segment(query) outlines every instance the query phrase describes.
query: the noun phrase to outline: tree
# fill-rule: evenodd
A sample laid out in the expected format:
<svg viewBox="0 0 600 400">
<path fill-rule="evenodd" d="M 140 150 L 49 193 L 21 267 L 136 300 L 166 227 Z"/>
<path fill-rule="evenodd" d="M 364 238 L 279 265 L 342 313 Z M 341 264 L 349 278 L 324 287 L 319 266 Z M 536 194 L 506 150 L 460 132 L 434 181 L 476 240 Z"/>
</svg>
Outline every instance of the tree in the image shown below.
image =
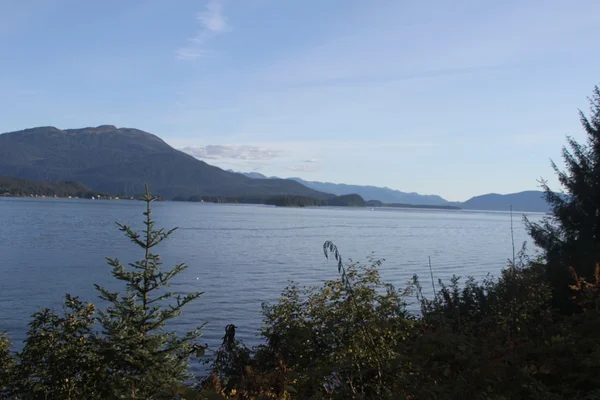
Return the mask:
<svg viewBox="0 0 600 400">
<path fill-rule="evenodd" d="M 2 332 L 4 333 L 0 333 L 0 398 L 4 396 L 8 397 L 8 387 L 12 380 L 13 369 L 14 367 L 15 361 L 10 352 L 11 345 L 12 345 L 6 333 Z"/>
<path fill-rule="evenodd" d="M 18 355 L 18 364 L 14 367 L 13 382 L 14 390 L 20 395 L 33 399 L 59 398 L 64 399 L 89 398 L 99 398 L 102 386 L 101 375 L 103 367 L 98 356 L 96 334 L 91 330 L 96 320 L 95 306 L 90 303 L 85 303 L 67 294 L 64 303 L 64 315 L 60 315 L 49 309 L 44 309 L 34 314 L 23 349 Z"/>
<path fill-rule="evenodd" d="M 151 203 L 157 198 L 150 196 L 147 187 L 144 199 L 146 206 L 143 235 L 132 230 L 129 226 L 118 224 L 119 228 L 130 240 L 144 251 L 144 258 L 125 267 L 118 259 L 107 258 L 114 277 L 126 283 L 126 291 L 123 296 L 96 285 L 102 299 L 111 305 L 104 311 L 99 311 L 103 331 L 102 354 L 104 360 L 107 388 L 106 398 L 110 398 L 130 392 L 132 397 L 145 399 L 156 398 L 167 389 L 178 385 L 191 377 L 188 371 L 190 357 L 196 349 L 196 341 L 200 336 L 201 327 L 186 333 L 180 337 L 174 332 L 166 331 L 165 327 L 169 321 L 181 314 L 183 307 L 201 296 L 200 291 L 183 296 L 165 290 L 171 280 L 188 267 L 184 264 L 180 264 L 168 271 L 162 271 L 160 256 L 152 252 L 153 248 L 171 235 L 175 230 L 155 229 L 155 223 L 151 217 Z"/>
<path fill-rule="evenodd" d="M 526 226 L 536 245 L 544 250 L 546 261 L 548 278 L 553 287 L 555 304 L 564 307 L 569 293 L 568 284 L 571 280 L 570 267 L 574 268 L 581 277 L 592 279 L 596 266 L 600 261 L 600 88 L 595 86 L 590 102 L 590 117 L 579 111 L 581 123 L 587 135 L 587 144 L 580 144 L 571 137 L 567 137 L 568 146 L 563 147 L 562 156 L 567 170 L 561 170 L 552 160 L 552 166 L 564 191 L 559 193 L 552 191 L 546 181 L 542 181 L 545 198 L 551 206 L 551 215 L 545 218 L 538 224 L 525 219 Z"/>
</svg>

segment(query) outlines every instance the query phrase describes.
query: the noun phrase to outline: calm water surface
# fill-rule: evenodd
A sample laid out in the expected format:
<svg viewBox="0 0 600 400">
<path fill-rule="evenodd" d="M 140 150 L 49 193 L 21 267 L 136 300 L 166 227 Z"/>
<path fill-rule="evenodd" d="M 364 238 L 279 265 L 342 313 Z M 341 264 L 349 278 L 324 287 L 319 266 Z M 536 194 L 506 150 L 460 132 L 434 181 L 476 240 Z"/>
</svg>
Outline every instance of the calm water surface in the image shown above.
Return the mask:
<svg viewBox="0 0 600 400">
<path fill-rule="evenodd" d="M 203 291 L 203 297 L 187 308 L 175 329 L 186 329 L 207 322 L 203 340 L 212 347 L 219 344 L 226 324 L 233 323 L 238 326 L 238 335 L 249 344 L 257 343 L 256 333 L 261 323 L 261 303 L 274 301 L 289 280 L 311 285 L 336 277 L 336 265 L 323 257 L 322 245 L 327 239 L 335 242 L 344 257 L 363 261 L 372 251 L 376 257 L 386 259 L 382 268 L 383 278 L 401 288 L 415 273 L 421 274 L 424 282 L 429 282 L 428 256 L 431 256 L 435 278 L 447 279 L 454 274 L 479 278 L 489 273 L 497 275 L 512 255 L 509 213 L 455 211 L 312 208 L 304 209 L 257 206 L 165 202 L 154 204 L 154 216 L 160 227 L 181 229 L 158 249 L 167 266 L 184 261 L 190 267 L 175 280 L 172 289 L 179 292 Z M 95 282 L 117 290 L 105 261 L 105 256 L 118 257 L 124 262 L 136 261 L 143 254 L 117 231 L 115 221 L 141 228 L 143 203 L 132 201 L 106 201 L 47 199 L 0 199 L 0 331 L 7 330 L 15 342 L 23 340 L 31 314 L 43 307 L 59 308 L 65 292 L 96 302 Z M 516 247 L 528 239 L 519 213 L 513 217 Z M 532 220 L 542 216 L 533 214 Z"/>
</svg>

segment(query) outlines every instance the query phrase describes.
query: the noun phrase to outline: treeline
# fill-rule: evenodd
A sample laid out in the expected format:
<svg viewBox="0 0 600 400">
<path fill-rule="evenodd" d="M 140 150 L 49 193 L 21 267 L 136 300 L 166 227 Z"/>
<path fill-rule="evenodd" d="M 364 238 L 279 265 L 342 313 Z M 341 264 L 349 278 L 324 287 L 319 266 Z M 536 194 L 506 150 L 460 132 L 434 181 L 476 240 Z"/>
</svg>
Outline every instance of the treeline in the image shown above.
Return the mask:
<svg viewBox="0 0 600 400">
<path fill-rule="evenodd" d="M 380 201 L 376 200 L 371 200 L 366 202 L 366 206 L 371 207 L 379 207 L 402 208 L 428 209 L 453 210 L 461 210 L 461 208 L 457 206 L 443 205 L 418 205 L 399 203 L 384 203 Z"/>
<path fill-rule="evenodd" d="M 552 206 L 552 215 L 538 224 L 525 221 L 534 242 L 544 253 L 538 258 L 530 259 L 524 246 L 497 279 L 472 280 L 455 277 L 448 282 L 431 280 L 431 293 L 428 297 L 417 275 L 406 288 L 399 289 L 381 279 L 378 270 L 383 262 L 370 258 L 366 263 L 346 262 L 333 242 L 324 243 L 325 257 L 333 259 L 340 278 L 307 289 L 290 282 L 276 303 L 263 305 L 262 344 L 250 349 L 236 338 L 236 325 L 226 325 L 221 347 L 212 350 L 200 344 L 201 327 L 178 335 L 167 328 L 200 293 L 181 294 L 167 291 L 168 283 L 187 267 L 183 264 L 164 270 L 155 247 L 174 232 L 157 228 L 151 217 L 151 197 L 146 193 L 145 230 L 139 234 L 126 225 L 117 225 L 121 231 L 145 255 L 138 261 L 125 265 L 117 259 L 108 259 L 114 278 L 125 284 L 122 294 L 96 286 L 105 310 L 67 294 L 62 314 L 45 308 L 34 315 L 22 350 L 14 353 L 6 336 L 0 336 L 0 398 L 31 399 L 107 399 L 128 398 L 151 399 L 481 399 L 580 400 L 600 398 L 600 235 L 600 196 L 596 188 L 600 179 L 600 89 L 594 89 L 591 118 L 581 117 L 589 141 L 585 145 L 569 139 L 569 148 L 562 149 L 567 170 L 560 172 L 560 181 L 570 196 L 561 198 L 545 186 L 547 200 Z M 189 362 L 206 362 L 207 374 L 194 377 L 189 372 Z M 415 296 L 421 309 L 417 315 L 408 311 L 408 302 Z"/>
<path fill-rule="evenodd" d="M 185 198 L 180 196 L 173 198 L 173 201 L 188 202 L 204 202 L 220 204 L 265 204 L 269 197 L 265 196 L 237 196 L 233 197 L 221 196 L 203 196 L 196 195 Z"/>
<path fill-rule="evenodd" d="M 90 198 L 93 196 L 107 196 L 104 193 L 93 191 L 89 189 L 81 183 L 72 181 L 58 182 L 41 182 L 12 177 L 0 176 L 0 196 L 29 197 L 29 196 L 62 197 L 70 197 Z"/>
<path fill-rule="evenodd" d="M 179 197 L 175 197 L 173 201 L 203 202 L 223 204 L 260 204 L 284 207 L 317 207 L 321 206 L 342 207 L 374 207 L 405 208 L 428 209 L 460 210 L 460 207 L 454 206 L 413 205 L 396 203 L 392 204 L 386 204 L 376 200 L 365 201 L 359 194 L 350 194 L 346 195 L 334 196 L 328 199 L 318 199 L 313 197 L 294 195 L 266 196 L 240 196 L 234 197 L 212 196 L 192 196 L 187 198 Z"/>
<path fill-rule="evenodd" d="M 366 203 L 362 197 L 355 194 L 350 195 L 336 196 L 326 199 L 318 199 L 313 197 L 294 195 L 266 196 L 240 196 L 234 197 L 212 196 L 192 196 L 188 198 L 176 197 L 172 201 L 206 202 L 213 203 L 248 204 L 260 204 L 291 207 L 322 206 L 360 207 L 364 207 Z"/>
<path fill-rule="evenodd" d="M 265 202 L 266 205 L 270 205 L 284 207 L 296 207 L 319 206 L 327 206 L 327 200 L 321 200 L 310 197 L 304 196 L 289 196 L 285 195 L 283 196 L 278 196 L 269 198 Z"/>
</svg>

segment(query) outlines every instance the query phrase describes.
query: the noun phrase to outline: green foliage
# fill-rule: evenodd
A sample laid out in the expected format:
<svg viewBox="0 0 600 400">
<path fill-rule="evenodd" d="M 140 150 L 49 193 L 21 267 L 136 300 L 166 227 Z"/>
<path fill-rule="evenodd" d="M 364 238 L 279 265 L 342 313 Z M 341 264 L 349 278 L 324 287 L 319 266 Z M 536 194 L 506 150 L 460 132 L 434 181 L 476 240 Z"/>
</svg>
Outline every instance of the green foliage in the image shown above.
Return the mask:
<svg viewBox="0 0 600 400">
<path fill-rule="evenodd" d="M 439 280 L 440 288 L 431 301 L 424 297 L 417 276 L 413 277 L 413 284 L 421 305 L 422 316 L 421 321 L 426 324 L 450 326 L 455 331 L 465 332 L 475 329 L 481 333 L 490 328 L 512 335 L 524 332 L 532 321 L 539 321 L 543 318 L 549 318 L 548 302 L 550 298 L 550 289 L 545 280 L 543 268 L 538 261 L 532 262 L 527 255 L 525 244 L 515 260 L 509 264 L 509 268 L 502 271 L 498 281 L 487 278 L 480 283 L 469 277 L 462 286 L 459 277 L 454 276 L 450 281 L 450 286 Z"/>
<path fill-rule="evenodd" d="M 66 294 L 63 317 L 47 308 L 33 315 L 23 350 L 18 355 L 18 364 L 15 369 L 15 391 L 25 398 L 38 399 L 54 398 L 73 399 L 84 397 L 98 397 L 101 391 L 101 380 L 103 369 L 102 361 L 98 353 L 98 340 L 92 329 L 96 321 L 95 306 L 90 303 L 84 303 L 77 298 Z"/>
<path fill-rule="evenodd" d="M 181 385 L 189 378 L 189 360 L 199 347 L 195 342 L 200 336 L 200 327 L 181 336 L 167 330 L 167 323 L 179 316 L 185 306 L 199 297 L 200 293 L 179 296 L 167 290 L 169 282 L 187 267 L 182 263 L 169 270 L 163 270 L 160 258 L 153 249 L 174 232 L 156 228 L 151 216 L 151 203 L 155 200 L 146 189 L 145 228 L 141 235 L 125 225 L 119 224 L 119 229 L 144 252 L 142 259 L 124 266 L 118 259 L 108 259 L 114 277 L 125 283 L 125 292 L 121 294 L 96 286 L 101 298 L 109 304 L 106 310 L 96 311 L 96 306 L 66 294 L 62 316 L 46 308 L 33 315 L 23 350 L 14 357 L 9 352 L 10 344 L 5 335 L 0 336 L 0 395 L 22 399 L 109 399 L 118 398 L 171 399 L 186 393 L 187 398 L 200 398 L 198 394 Z M 102 332 L 97 332 L 96 327 L 102 327 Z"/>
<path fill-rule="evenodd" d="M 151 217 L 151 202 L 155 200 L 146 190 L 145 200 L 146 208 L 143 234 L 136 233 L 128 226 L 119 224 L 119 229 L 144 252 L 144 257 L 140 260 L 124 266 L 118 259 L 108 259 L 114 277 L 127 285 L 124 296 L 96 285 L 102 299 L 111 305 L 104 311 L 99 311 L 99 321 L 103 329 L 102 352 L 108 373 L 106 377 L 110 396 L 130 390 L 137 397 L 148 398 L 164 389 L 182 382 L 191 377 L 188 372 L 189 359 L 195 350 L 195 342 L 200 336 L 200 328 L 186 333 L 181 337 L 164 329 L 167 322 L 180 315 L 186 305 L 202 295 L 198 292 L 182 296 L 164 290 L 173 278 L 188 267 L 182 263 L 167 271 L 163 271 L 160 255 L 153 253 L 153 248 L 171 235 L 175 229 L 167 231 L 155 228 L 155 223 Z"/>
<path fill-rule="evenodd" d="M 300 398 L 382 398 L 392 393 L 395 377 L 402 369 L 403 362 L 399 358 L 400 345 L 416 331 L 416 325 L 405 310 L 404 293 L 399 293 L 392 285 L 382 282 L 377 269 L 381 261 L 369 258 L 369 264 L 351 263 L 346 268 L 341 262 L 341 257 L 332 243 L 328 242 L 325 247 L 327 256 L 331 252 L 337 260 L 341 278 L 326 282 L 320 287 L 301 288 L 293 283 L 286 287 L 277 303 L 263 305 L 264 323 L 262 334 L 267 343 L 250 351 L 242 344 L 234 340 L 231 327 L 212 365 L 213 376 L 210 387 L 220 389 L 224 394 L 243 393 L 250 398 L 265 396 Z"/>
<path fill-rule="evenodd" d="M 268 344 L 261 351 L 270 353 L 285 364 L 295 374 L 296 382 L 294 386 L 298 392 L 307 397 L 316 393 L 333 394 L 341 398 L 348 398 L 352 396 L 382 396 L 391 386 L 394 371 L 398 366 L 394 361 L 398 356 L 398 344 L 406 340 L 413 324 L 406 316 L 403 298 L 391 285 L 382 282 L 376 268 L 379 262 L 374 260 L 371 265 L 351 264 L 346 271 L 344 280 L 327 281 L 322 287 L 302 288 L 292 285 L 285 289 L 278 303 L 274 305 L 266 305 L 264 309 L 265 325 L 263 332 Z M 337 381 L 327 383 L 327 379 Z"/>
<path fill-rule="evenodd" d="M 554 313 L 550 306 L 551 291 L 541 260 L 529 260 L 524 247 L 497 280 L 489 278 L 480 283 L 469 277 L 463 284 L 456 276 L 447 285 L 442 282 L 432 299 L 425 298 L 418 279 L 403 294 L 382 281 L 377 271 L 381 262 L 373 259 L 369 264 L 351 263 L 345 266 L 335 245 L 328 241 L 324 246 L 326 255 L 336 258 L 340 279 L 325 282 L 319 287 L 302 288 L 292 283 L 286 287 L 277 303 L 264 305 L 264 326 L 262 330 L 266 343 L 251 350 L 235 339 L 235 328 L 230 325 L 212 364 L 212 376 L 204 382 L 204 392 L 230 399 L 271 398 L 402 399 L 591 399 L 600 394 L 600 316 L 596 309 L 599 284 L 579 280 L 574 293 L 579 302 L 586 305 L 587 313 L 569 316 Z M 415 291 L 421 306 L 421 315 L 411 316 L 405 309 L 404 295 Z"/>
<path fill-rule="evenodd" d="M 530 234 L 537 245 L 544 250 L 548 269 L 548 276 L 555 292 L 555 305 L 565 309 L 570 309 L 568 283 L 572 281 L 569 267 L 575 268 L 579 275 L 589 279 L 593 277 L 596 264 L 600 263 L 600 90 L 596 85 L 590 102 L 591 110 L 589 118 L 580 111 L 581 123 L 587 135 L 587 143 L 582 145 L 569 136 L 567 140 L 569 148 L 563 147 L 562 155 L 566 168 L 563 172 L 553 161 L 552 164 L 565 193 L 554 193 L 544 181 L 545 198 L 551 206 L 552 214 L 540 223 L 535 223 L 525 220 Z"/>
<path fill-rule="evenodd" d="M 518 262 L 502 272 L 497 281 L 488 278 L 479 284 L 469 277 L 462 286 L 458 277 L 453 277 L 449 285 L 439 282 L 441 287 L 432 300 L 424 298 L 418 279 L 414 278 L 414 285 L 421 305 L 422 315 L 420 319 L 422 333 L 406 347 L 406 356 L 411 362 L 414 373 L 404 384 L 416 398 L 474 398 L 475 393 L 480 398 L 547 398 L 534 396 L 537 390 L 547 393 L 529 374 L 520 372 L 518 364 L 525 361 L 519 358 L 522 346 L 543 333 L 543 326 L 551 321 L 548 305 L 550 290 L 544 282 L 543 270 L 527 258 L 524 249 L 519 254 Z M 513 382 L 510 386 L 506 386 L 507 381 Z"/>
<path fill-rule="evenodd" d="M 8 391 L 9 385 L 11 385 L 13 381 L 13 371 L 15 364 L 15 360 L 12 355 L 10 351 L 11 345 L 12 345 L 6 333 L 0 333 L 0 398 L 8 396 Z"/>
</svg>

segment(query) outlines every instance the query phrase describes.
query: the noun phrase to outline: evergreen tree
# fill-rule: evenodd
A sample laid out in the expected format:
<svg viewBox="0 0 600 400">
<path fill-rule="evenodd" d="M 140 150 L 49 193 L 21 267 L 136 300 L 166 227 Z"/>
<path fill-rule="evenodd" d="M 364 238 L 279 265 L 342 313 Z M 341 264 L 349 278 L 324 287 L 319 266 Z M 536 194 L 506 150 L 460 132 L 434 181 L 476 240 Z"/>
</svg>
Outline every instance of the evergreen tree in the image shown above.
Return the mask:
<svg viewBox="0 0 600 400">
<path fill-rule="evenodd" d="M 146 188 L 144 199 L 146 206 L 143 235 L 135 232 L 129 226 L 118 224 L 120 229 L 134 243 L 144 251 L 144 258 L 125 267 L 118 259 L 107 259 L 114 277 L 126 283 L 126 291 L 123 296 L 96 285 L 102 299 L 110 303 L 108 309 L 99 312 L 103 331 L 102 353 L 105 360 L 107 389 L 106 398 L 118 397 L 124 393 L 130 393 L 131 397 L 148 399 L 160 397 L 165 390 L 190 378 L 188 370 L 190 357 L 196 348 L 195 342 L 200 336 L 200 327 L 181 336 L 164 328 L 168 322 L 181 314 L 183 307 L 202 295 L 198 292 L 182 296 L 165 290 L 171 280 L 188 267 L 184 264 L 180 264 L 168 271 L 162 271 L 160 255 L 153 253 L 153 248 L 171 235 L 175 230 L 155 229 L 155 223 L 151 217 L 151 204 L 156 198 L 151 196 Z"/>
<path fill-rule="evenodd" d="M 560 193 L 552 191 L 544 180 L 542 184 L 545 192 L 545 197 L 551 207 L 551 215 L 545 218 L 538 224 L 525 219 L 529 233 L 537 245 L 544 250 L 547 264 L 548 277 L 554 289 L 554 297 L 556 305 L 565 306 L 569 293 L 568 285 L 572 278 L 568 267 L 573 267 L 581 277 L 591 279 L 594 275 L 595 267 L 600 261 L 600 88 L 596 86 L 590 99 L 590 113 L 589 117 L 580 111 L 580 121 L 587 135 L 587 144 L 580 144 L 571 137 L 567 137 L 568 147 L 563 147 L 562 155 L 566 168 L 563 172 L 552 160 L 552 166 L 564 191 Z"/>
<path fill-rule="evenodd" d="M 0 398 L 8 397 L 8 387 L 11 383 L 14 365 L 15 361 L 11 354 L 10 349 L 12 344 L 9 339 L 6 333 L 0 333 Z"/>
</svg>

